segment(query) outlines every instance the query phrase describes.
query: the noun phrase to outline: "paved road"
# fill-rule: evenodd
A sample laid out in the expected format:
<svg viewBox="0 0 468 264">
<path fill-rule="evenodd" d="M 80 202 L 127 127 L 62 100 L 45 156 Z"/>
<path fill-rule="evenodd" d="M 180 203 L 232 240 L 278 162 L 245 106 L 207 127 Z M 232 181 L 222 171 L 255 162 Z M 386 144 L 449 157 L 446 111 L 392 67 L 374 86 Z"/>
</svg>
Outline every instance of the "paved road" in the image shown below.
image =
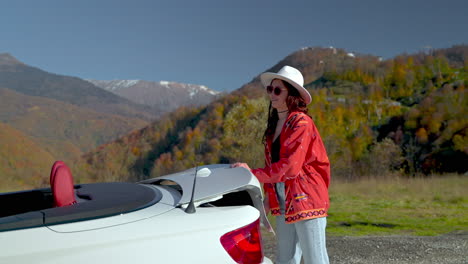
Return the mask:
<svg viewBox="0 0 468 264">
<path fill-rule="evenodd" d="M 327 247 L 331 264 L 393 264 L 397 263 L 408 264 L 468 264 L 468 231 L 463 231 L 440 236 L 433 237 L 411 236 L 377 236 L 355 237 L 327 237 Z M 273 236 L 268 233 L 264 233 L 264 239 L 265 255 L 274 261 L 275 254 L 275 240 Z"/>
</svg>

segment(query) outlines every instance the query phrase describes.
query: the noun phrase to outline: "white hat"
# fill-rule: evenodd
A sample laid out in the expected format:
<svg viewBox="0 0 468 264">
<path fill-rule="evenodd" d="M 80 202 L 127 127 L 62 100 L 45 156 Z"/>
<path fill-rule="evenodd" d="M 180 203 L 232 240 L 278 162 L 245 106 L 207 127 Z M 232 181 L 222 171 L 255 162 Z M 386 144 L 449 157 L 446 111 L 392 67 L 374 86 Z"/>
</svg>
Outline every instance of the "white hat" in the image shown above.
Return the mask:
<svg viewBox="0 0 468 264">
<path fill-rule="evenodd" d="M 265 88 L 271 84 L 272 80 L 276 79 L 280 79 L 285 81 L 289 83 L 296 88 L 307 105 L 312 101 L 310 93 L 303 87 L 304 79 L 300 71 L 295 68 L 286 65 L 279 70 L 278 73 L 266 72 L 260 75 L 260 79 L 262 83 Z"/>
</svg>

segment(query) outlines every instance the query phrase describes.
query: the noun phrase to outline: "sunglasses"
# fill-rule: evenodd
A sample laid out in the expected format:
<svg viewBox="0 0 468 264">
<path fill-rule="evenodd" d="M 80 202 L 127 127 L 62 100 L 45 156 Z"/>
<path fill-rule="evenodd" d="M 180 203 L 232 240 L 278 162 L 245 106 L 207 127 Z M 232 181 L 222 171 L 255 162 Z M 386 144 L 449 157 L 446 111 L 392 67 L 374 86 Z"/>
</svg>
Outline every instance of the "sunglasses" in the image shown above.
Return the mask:
<svg viewBox="0 0 468 264">
<path fill-rule="evenodd" d="M 270 85 L 271 86 L 267 86 L 266 89 L 268 94 L 271 94 L 272 92 L 276 95 L 278 95 L 276 96 L 280 95 L 283 90 L 288 90 L 286 89 L 282 89 L 278 87 L 274 87 Z"/>
</svg>

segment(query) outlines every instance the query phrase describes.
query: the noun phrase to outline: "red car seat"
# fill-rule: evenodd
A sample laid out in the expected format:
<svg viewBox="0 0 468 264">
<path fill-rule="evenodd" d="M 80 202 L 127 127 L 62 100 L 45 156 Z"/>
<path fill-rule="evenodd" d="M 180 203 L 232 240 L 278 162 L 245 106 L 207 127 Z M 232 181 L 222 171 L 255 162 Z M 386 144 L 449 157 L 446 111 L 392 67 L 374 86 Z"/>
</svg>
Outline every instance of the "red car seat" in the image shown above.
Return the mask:
<svg viewBox="0 0 468 264">
<path fill-rule="evenodd" d="M 62 161 L 55 161 L 51 169 L 50 178 L 50 186 L 53 186 L 53 183 L 57 167 L 63 165 L 64 165 L 66 164 Z"/>
<path fill-rule="evenodd" d="M 51 177 L 51 186 L 54 199 L 54 206 L 58 207 L 71 205 L 76 203 L 74 187 L 72 175 L 70 170 L 66 164 L 62 162 L 62 164 L 57 164 L 55 171 L 52 168 L 53 173 Z"/>
</svg>

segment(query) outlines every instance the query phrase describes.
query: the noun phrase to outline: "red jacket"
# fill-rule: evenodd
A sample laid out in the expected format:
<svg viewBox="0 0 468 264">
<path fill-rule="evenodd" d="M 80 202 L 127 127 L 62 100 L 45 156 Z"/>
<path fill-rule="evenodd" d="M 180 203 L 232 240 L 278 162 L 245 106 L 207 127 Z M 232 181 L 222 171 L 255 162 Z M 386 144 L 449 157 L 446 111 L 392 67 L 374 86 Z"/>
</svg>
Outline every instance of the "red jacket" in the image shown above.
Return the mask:
<svg viewBox="0 0 468 264">
<path fill-rule="evenodd" d="M 266 166 L 263 168 L 253 169 L 252 172 L 264 185 L 264 189 L 269 200 L 270 211 L 274 215 L 280 215 L 279 204 L 274 186 L 274 183 L 281 182 L 285 183 L 285 219 L 287 223 L 293 223 L 301 220 L 310 219 L 327 216 L 327 211 L 329 207 L 329 201 L 328 188 L 330 181 L 330 163 L 324 145 L 317 129 L 312 119 L 307 115 L 301 112 L 291 112 L 283 126 L 280 137 L 280 160 L 275 163 L 271 164 L 271 155 L 272 137 L 267 138 L 265 149 L 265 160 Z"/>
</svg>

